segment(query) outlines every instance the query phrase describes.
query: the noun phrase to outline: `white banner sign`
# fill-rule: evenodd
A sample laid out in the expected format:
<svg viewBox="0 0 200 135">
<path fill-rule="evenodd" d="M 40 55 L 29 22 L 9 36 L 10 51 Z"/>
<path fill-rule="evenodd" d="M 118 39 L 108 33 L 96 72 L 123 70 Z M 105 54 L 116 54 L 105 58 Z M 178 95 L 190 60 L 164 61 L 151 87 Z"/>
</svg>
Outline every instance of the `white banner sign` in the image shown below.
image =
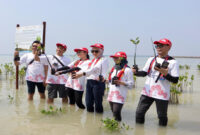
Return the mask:
<svg viewBox="0 0 200 135">
<path fill-rule="evenodd" d="M 19 51 L 29 51 L 31 50 L 32 42 L 36 40 L 38 40 L 42 41 L 43 33 L 43 25 L 36 25 L 32 26 L 28 26 L 18 27 L 16 29 L 15 41 L 16 49 L 17 47 Z"/>
</svg>

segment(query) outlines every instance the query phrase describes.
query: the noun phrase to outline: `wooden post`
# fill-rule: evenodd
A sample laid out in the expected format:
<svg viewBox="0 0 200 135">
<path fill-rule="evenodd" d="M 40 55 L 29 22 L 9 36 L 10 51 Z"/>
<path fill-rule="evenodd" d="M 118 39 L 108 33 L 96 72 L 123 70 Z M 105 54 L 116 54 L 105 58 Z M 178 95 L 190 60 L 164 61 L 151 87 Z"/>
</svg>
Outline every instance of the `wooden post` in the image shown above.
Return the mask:
<svg viewBox="0 0 200 135">
<path fill-rule="evenodd" d="M 43 41 L 42 42 L 44 46 L 44 49 L 42 53 L 44 54 L 45 52 L 45 43 L 46 31 L 46 22 L 44 20 L 43 25 Z"/>
<path fill-rule="evenodd" d="M 16 69 L 16 90 L 18 90 L 19 86 L 19 66 L 17 64 Z M 20 25 L 18 23 L 16 27 L 20 27 Z M 17 49 L 19 48 L 16 48 L 16 51 L 19 51 Z"/>
</svg>

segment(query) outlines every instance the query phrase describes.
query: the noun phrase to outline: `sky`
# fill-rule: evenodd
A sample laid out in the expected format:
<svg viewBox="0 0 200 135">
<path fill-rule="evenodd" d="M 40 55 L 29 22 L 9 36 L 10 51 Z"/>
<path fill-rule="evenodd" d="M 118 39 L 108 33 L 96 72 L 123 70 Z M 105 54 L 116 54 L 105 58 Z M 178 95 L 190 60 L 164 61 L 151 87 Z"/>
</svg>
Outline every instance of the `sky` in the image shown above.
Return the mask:
<svg viewBox="0 0 200 135">
<path fill-rule="evenodd" d="M 153 55 L 152 44 L 150 39 L 157 40 L 164 38 L 170 39 L 172 43 L 172 47 L 170 51 L 170 55 L 175 56 L 200 56 L 200 0 L 14 0 L 0 0 L 0 47 L 1 45 L 0 54 L 12 54 L 15 47 L 14 41 L 15 37 L 16 24 L 20 24 L 20 26 L 35 25 L 42 24 L 43 20 L 47 22 L 46 47 L 46 53 L 50 54 L 55 53 L 56 43 L 59 42 L 67 44 L 68 48 L 67 54 L 74 54 L 73 48 L 86 47 L 90 50 L 90 45 L 97 43 L 102 43 L 105 47 L 105 54 L 108 55 L 113 54 L 118 51 L 123 51 L 130 55 L 134 55 L 134 46 L 130 41 L 131 38 L 139 37 L 141 41 L 138 46 L 137 55 Z"/>
</svg>

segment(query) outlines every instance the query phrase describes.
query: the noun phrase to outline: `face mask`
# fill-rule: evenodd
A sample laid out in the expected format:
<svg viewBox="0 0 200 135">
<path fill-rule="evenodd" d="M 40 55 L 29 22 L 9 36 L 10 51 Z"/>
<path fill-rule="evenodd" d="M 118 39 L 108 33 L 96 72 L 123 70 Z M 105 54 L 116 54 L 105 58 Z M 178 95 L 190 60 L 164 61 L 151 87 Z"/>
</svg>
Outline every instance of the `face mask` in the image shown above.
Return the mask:
<svg viewBox="0 0 200 135">
<path fill-rule="evenodd" d="M 119 60 L 116 62 L 115 69 L 119 70 L 122 69 L 124 67 L 124 65 L 126 65 L 128 62 L 125 58 L 121 57 L 119 58 Z M 118 61 L 120 61 L 118 62 Z"/>
</svg>

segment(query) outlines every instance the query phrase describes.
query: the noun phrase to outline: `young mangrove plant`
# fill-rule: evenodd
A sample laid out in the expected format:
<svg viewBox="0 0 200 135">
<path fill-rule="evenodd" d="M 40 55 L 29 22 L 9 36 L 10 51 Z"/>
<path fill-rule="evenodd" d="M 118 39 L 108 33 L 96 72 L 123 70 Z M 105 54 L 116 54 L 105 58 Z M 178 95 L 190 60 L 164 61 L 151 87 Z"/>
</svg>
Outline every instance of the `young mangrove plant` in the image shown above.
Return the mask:
<svg viewBox="0 0 200 135">
<path fill-rule="evenodd" d="M 200 70 L 200 64 L 198 64 L 197 67 L 198 70 Z"/>
<path fill-rule="evenodd" d="M 54 106 L 49 106 L 49 107 L 46 111 L 45 109 L 41 110 L 41 113 L 47 115 L 52 115 L 60 113 L 63 113 L 65 111 L 61 108 L 56 108 L 56 109 L 52 107 Z"/>
<path fill-rule="evenodd" d="M 178 84 L 171 83 L 170 92 L 170 98 L 169 102 L 173 104 L 178 104 L 179 102 L 179 95 L 182 93 L 177 89 L 181 86 Z"/>
<path fill-rule="evenodd" d="M 130 128 L 130 126 L 124 123 L 121 124 L 117 121 L 113 119 L 107 118 L 105 119 L 103 119 L 101 120 L 104 127 L 108 130 L 112 132 L 115 131 L 120 131 L 122 129 L 129 130 Z"/>
<path fill-rule="evenodd" d="M 12 63 L 6 63 L 3 65 L 6 76 L 6 80 L 9 74 L 11 75 L 14 75 L 15 71 L 14 73 L 14 67 Z"/>
<path fill-rule="evenodd" d="M 24 84 L 24 78 L 26 73 L 25 68 L 27 67 L 22 67 L 19 71 L 19 77 L 22 84 Z"/>
<path fill-rule="evenodd" d="M 12 102 L 13 102 L 14 98 L 14 97 L 9 94 L 8 97 L 9 101 Z"/>
<path fill-rule="evenodd" d="M 181 70 L 185 68 L 184 67 L 183 65 L 179 65 L 179 69 Z"/>
<path fill-rule="evenodd" d="M 186 64 L 185 67 L 186 70 L 189 70 L 190 68 L 190 66 Z"/>
<path fill-rule="evenodd" d="M 0 74 L 2 74 L 2 69 L 0 67 Z"/>
<path fill-rule="evenodd" d="M 189 85 L 191 89 L 189 90 L 193 90 L 193 87 L 194 75 L 191 75 Z"/>
</svg>

